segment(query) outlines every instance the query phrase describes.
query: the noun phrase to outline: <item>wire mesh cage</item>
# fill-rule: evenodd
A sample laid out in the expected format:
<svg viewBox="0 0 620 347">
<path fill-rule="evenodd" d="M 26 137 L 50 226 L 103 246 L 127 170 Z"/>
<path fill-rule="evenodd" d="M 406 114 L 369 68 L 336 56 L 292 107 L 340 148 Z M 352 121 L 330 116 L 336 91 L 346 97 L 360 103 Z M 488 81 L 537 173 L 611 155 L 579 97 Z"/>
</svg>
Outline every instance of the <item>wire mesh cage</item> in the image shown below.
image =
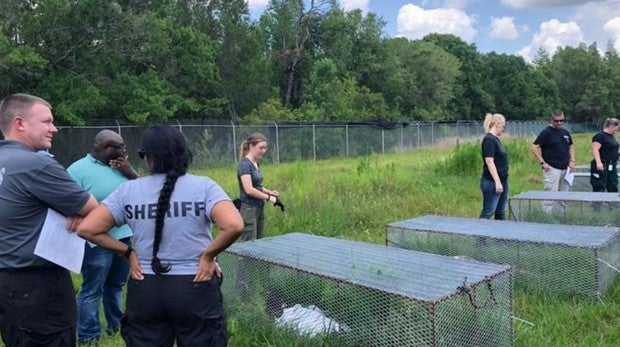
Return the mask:
<svg viewBox="0 0 620 347">
<path fill-rule="evenodd" d="M 513 342 L 513 296 L 511 267 L 471 260 L 466 260 L 360 242 L 296 233 L 235 244 L 217 258 L 225 273 L 222 289 L 225 301 L 226 313 L 246 329 L 269 326 L 291 340 L 283 345 L 315 345 L 344 346 L 511 346 Z"/>
<path fill-rule="evenodd" d="M 590 173 L 588 172 L 575 172 L 574 175 L 573 184 L 572 184 L 570 189 L 571 191 L 582 192 L 590 192 L 592 191 L 592 187 L 590 181 Z"/>
<path fill-rule="evenodd" d="M 610 226 L 616 227 L 620 226 L 620 197 L 618 193 L 562 191 L 527 191 L 509 198 L 509 210 L 511 219 L 517 221 L 566 224 L 571 225 Z"/>
<path fill-rule="evenodd" d="M 422 217 L 387 224 L 386 230 L 386 245 L 452 256 L 464 256 L 480 260 L 511 265 L 515 274 L 515 283 L 518 287 L 532 290 L 545 290 L 590 298 L 602 297 L 608 290 L 617 275 L 620 264 L 620 229 L 613 227 L 600 227 L 517 222 L 427 215 Z"/>
<path fill-rule="evenodd" d="M 587 170 L 576 168 L 574 175 L 573 182 L 570 188 L 570 191 L 581 192 L 592 192 L 593 188 L 590 182 L 590 168 L 588 164 Z M 620 179 L 620 174 L 618 174 L 618 178 Z"/>
</svg>

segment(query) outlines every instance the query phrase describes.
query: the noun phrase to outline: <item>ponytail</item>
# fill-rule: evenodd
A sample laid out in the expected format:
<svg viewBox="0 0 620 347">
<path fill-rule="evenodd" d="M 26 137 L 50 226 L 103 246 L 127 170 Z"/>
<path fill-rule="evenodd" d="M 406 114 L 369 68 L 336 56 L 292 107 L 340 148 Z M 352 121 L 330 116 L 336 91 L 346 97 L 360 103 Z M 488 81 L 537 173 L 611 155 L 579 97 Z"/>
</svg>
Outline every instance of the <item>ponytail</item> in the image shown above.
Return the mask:
<svg viewBox="0 0 620 347">
<path fill-rule="evenodd" d="M 248 154 L 250 147 L 250 146 L 255 145 L 260 142 L 266 142 L 267 138 L 262 134 L 257 132 L 251 134 L 241 143 L 239 160 L 241 160 Z"/>
</svg>

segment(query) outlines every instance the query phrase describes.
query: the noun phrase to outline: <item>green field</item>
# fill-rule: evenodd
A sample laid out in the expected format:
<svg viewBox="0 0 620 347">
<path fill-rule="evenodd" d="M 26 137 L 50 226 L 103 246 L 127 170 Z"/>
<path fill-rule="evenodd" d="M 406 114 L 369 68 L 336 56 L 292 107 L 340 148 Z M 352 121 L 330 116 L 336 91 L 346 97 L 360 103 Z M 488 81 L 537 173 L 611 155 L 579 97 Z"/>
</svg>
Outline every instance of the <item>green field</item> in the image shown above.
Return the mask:
<svg viewBox="0 0 620 347">
<path fill-rule="evenodd" d="M 439 214 L 466 217 L 478 217 L 482 203 L 479 188 L 479 179 L 482 163 L 479 152 L 479 144 L 463 144 L 457 148 L 436 148 L 401 154 L 278 164 L 262 163 L 266 187 L 279 190 L 287 211 L 283 213 L 271 206 L 266 206 L 266 236 L 274 236 L 292 231 L 313 233 L 317 235 L 342 237 L 354 240 L 381 244 L 385 243 L 385 225 L 391 222 L 428 214 Z M 514 305 L 515 317 L 515 346 L 617 346 L 620 339 L 620 280 L 616 280 L 606 296 L 600 300 L 588 300 L 542 292 L 532 293 L 516 288 Z M 510 195 L 525 191 L 542 189 L 542 176 L 538 164 L 528 151 L 531 139 L 521 140 L 504 139 L 511 160 Z M 330 346 L 329 340 L 302 342 L 287 332 L 246 325 L 240 320 L 229 320 L 230 346 Z M 228 191 L 231 197 L 237 196 L 236 169 L 232 166 L 224 168 L 205 168 L 194 172 L 212 177 Z M 582 165 L 590 161 L 589 147 L 590 135 L 576 136 L 577 164 Z M 103 338 L 101 346 L 124 346 L 119 336 Z"/>
</svg>

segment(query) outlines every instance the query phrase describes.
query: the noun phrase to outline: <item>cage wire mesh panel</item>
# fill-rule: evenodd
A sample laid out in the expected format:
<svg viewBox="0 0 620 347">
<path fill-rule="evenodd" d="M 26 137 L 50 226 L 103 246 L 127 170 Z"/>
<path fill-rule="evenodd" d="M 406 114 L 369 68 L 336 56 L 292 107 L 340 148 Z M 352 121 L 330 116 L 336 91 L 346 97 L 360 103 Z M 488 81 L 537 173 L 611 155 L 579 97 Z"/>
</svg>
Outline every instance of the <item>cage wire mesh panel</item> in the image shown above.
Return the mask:
<svg viewBox="0 0 620 347">
<path fill-rule="evenodd" d="M 592 187 L 590 183 L 590 173 L 588 172 L 575 172 L 574 175 L 573 183 L 570 188 L 571 191 L 578 192 L 590 192 L 592 191 Z"/>
<path fill-rule="evenodd" d="M 592 192 L 581 192 L 571 191 L 567 192 L 549 191 L 527 191 L 509 198 L 509 209 L 510 219 L 520 221 L 598 226 L 611 226 L 616 227 L 620 226 L 620 196 L 616 193 Z"/>
<path fill-rule="evenodd" d="M 605 294 L 617 276 L 620 265 L 620 229 L 613 227 L 602 227 L 516 222 L 428 215 L 421 217 L 388 224 L 386 228 L 386 245 L 450 256 L 465 256 L 480 260 L 511 265 L 515 274 L 515 284 L 521 288 L 573 294 L 594 299 Z"/>
<path fill-rule="evenodd" d="M 511 267 L 471 260 L 466 260 L 378 245 L 298 233 L 291 233 L 275 237 L 235 244 L 217 257 L 225 273 L 222 287 L 227 315 L 239 323 L 242 329 L 270 328 L 276 330 L 278 335 L 291 340 L 282 345 L 297 344 L 302 340 L 310 345 L 349 346 L 511 346 L 513 342 L 513 300 Z"/>
<path fill-rule="evenodd" d="M 588 165 L 587 167 L 581 166 L 575 168 L 574 178 L 573 183 L 570 188 L 570 191 L 579 192 L 592 192 L 592 186 L 590 182 L 590 166 Z M 620 174 L 618 176 L 620 179 Z"/>
<path fill-rule="evenodd" d="M 588 165 L 579 165 L 575 166 L 575 173 L 590 173 L 590 164 L 586 164 Z M 620 168 L 620 164 L 617 164 L 616 166 L 617 172 Z M 618 175 L 620 176 L 620 172 Z"/>
</svg>

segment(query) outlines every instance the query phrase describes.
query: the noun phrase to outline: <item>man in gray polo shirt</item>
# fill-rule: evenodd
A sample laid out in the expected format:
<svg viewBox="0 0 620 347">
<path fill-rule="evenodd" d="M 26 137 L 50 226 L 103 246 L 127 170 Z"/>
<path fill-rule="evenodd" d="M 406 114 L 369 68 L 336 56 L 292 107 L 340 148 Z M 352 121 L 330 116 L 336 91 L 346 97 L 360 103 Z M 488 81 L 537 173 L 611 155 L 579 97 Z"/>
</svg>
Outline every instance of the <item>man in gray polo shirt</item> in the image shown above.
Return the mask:
<svg viewBox="0 0 620 347">
<path fill-rule="evenodd" d="M 68 217 L 67 228 L 75 230 L 80 219 L 97 205 L 96 199 L 77 185 L 63 168 L 52 157 L 39 155 L 36 151 L 49 149 L 57 130 L 53 123 L 53 117 L 50 104 L 41 98 L 26 94 L 14 94 L 5 98 L 0 104 L 0 129 L 5 137 L 0 143 L 0 334 L 5 346 L 76 346 L 76 310 L 75 295 L 69 271 L 34 255 L 34 249 L 49 207 Z"/>
</svg>

